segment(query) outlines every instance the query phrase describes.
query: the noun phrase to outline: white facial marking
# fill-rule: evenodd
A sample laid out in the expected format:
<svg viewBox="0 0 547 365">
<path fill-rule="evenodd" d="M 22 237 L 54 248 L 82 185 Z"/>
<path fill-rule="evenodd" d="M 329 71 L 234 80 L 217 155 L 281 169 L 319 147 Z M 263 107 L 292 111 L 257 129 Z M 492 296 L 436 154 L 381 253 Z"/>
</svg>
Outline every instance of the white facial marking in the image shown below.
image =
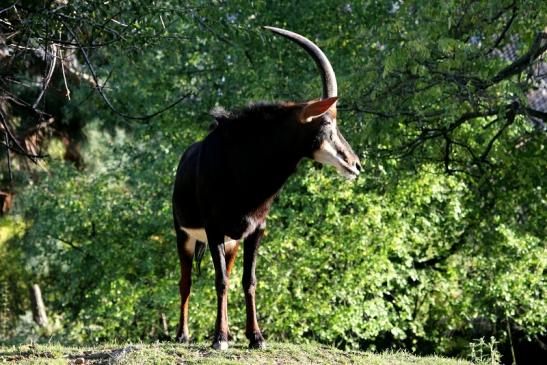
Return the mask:
<svg viewBox="0 0 547 365">
<path fill-rule="evenodd" d="M 339 174 L 349 179 L 355 179 L 359 175 L 359 171 L 354 167 L 350 165 L 338 154 L 336 149 L 330 141 L 324 140 L 321 145 L 320 148 L 313 153 L 314 160 L 320 162 L 320 163 L 334 166 L 337 170 Z M 338 136 L 335 130 L 333 132 L 334 126 L 331 126 L 331 134 L 334 141 L 333 142 L 341 144 L 339 140 L 337 142 Z"/>
</svg>

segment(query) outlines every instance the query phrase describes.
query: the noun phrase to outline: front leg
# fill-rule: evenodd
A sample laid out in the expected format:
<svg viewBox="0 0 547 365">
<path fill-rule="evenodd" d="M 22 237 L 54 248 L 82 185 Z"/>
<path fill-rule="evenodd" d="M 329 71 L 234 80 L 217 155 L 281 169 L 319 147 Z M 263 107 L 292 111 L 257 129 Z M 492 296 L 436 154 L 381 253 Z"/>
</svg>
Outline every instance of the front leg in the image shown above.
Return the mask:
<svg viewBox="0 0 547 365">
<path fill-rule="evenodd" d="M 225 253 L 224 236 L 207 231 L 207 236 L 210 250 L 215 271 L 215 284 L 217 295 L 217 314 L 214 337 L 212 347 L 218 350 L 228 350 L 228 329 L 227 306 L 228 277 L 226 264 Z"/>
<path fill-rule="evenodd" d="M 249 236 L 244 241 L 244 265 L 243 280 L 242 280 L 246 303 L 246 335 L 250 342 L 249 348 L 265 348 L 265 342 L 258 325 L 256 311 L 255 290 L 256 292 L 256 278 L 255 274 L 257 251 L 264 232 L 264 227 L 263 225 L 258 228 Z"/>
</svg>

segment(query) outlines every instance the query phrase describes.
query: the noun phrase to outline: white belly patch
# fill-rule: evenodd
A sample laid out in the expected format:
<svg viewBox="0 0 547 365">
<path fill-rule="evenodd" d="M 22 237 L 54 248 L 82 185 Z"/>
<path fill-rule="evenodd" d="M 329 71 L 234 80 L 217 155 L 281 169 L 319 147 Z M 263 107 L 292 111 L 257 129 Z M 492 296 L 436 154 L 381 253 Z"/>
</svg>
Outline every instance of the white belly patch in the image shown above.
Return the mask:
<svg viewBox="0 0 547 365">
<path fill-rule="evenodd" d="M 206 243 L 208 242 L 206 233 L 204 228 L 189 228 L 181 227 L 189 236 L 199 241 Z M 236 240 L 233 239 L 225 235 L 224 240 L 225 245 L 235 243 Z"/>
</svg>

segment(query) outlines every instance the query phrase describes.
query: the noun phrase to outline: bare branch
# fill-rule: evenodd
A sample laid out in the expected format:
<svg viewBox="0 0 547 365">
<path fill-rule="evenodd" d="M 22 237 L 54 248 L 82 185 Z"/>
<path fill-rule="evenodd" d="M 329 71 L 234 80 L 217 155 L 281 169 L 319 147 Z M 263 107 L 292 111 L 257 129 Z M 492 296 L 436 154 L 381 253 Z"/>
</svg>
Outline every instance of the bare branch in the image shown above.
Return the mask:
<svg viewBox="0 0 547 365">
<path fill-rule="evenodd" d="M 67 81 L 65 72 L 64 59 L 62 51 L 62 49 L 59 49 L 59 53 L 61 60 L 61 66 L 62 74 L 66 91 L 66 95 L 68 100 L 70 100 L 70 92 Z"/>
<path fill-rule="evenodd" d="M 494 42 L 494 43 L 490 49 L 486 52 L 486 55 L 488 55 L 494 51 L 498 47 L 505 37 L 505 36 L 510 28 L 516 17 L 517 16 L 518 8 L 515 3 L 514 1 L 511 6 L 512 14 L 510 18 L 507 22 L 502 31 L 499 35 Z"/>
<path fill-rule="evenodd" d="M 526 113 L 533 117 L 538 118 L 544 121 L 545 122 L 547 122 L 547 113 L 539 110 L 536 110 L 528 107 L 526 108 L 525 109 Z"/>
<path fill-rule="evenodd" d="M 540 32 L 537 35 L 532 45 L 528 51 L 514 62 L 503 69 L 495 76 L 490 80 L 490 85 L 495 84 L 503 80 L 508 78 L 521 72 L 528 66 L 536 59 L 544 53 L 547 49 L 547 42 L 542 42 L 547 39 L 547 33 Z"/>
<path fill-rule="evenodd" d="M 29 152 L 24 148 L 21 145 L 17 139 L 13 134 L 2 112 L 0 110 L 0 120 L 6 134 L 9 138 L 8 142 L 6 147 L 19 154 L 27 157 L 31 159 L 35 163 L 37 163 L 37 158 L 42 158 L 47 157 L 47 155 L 33 154 Z M 11 143 L 9 142 L 13 142 L 16 148 L 11 147 Z"/>
<path fill-rule="evenodd" d="M 495 142 L 501 135 L 505 130 L 509 126 L 514 123 L 517 112 L 518 107 L 519 109 L 519 105 L 516 101 L 509 106 L 509 107 L 506 113 L 506 122 L 488 143 L 484 151 L 479 158 L 480 161 L 485 161 L 493 146 Z"/>
<path fill-rule="evenodd" d="M 451 142 L 452 142 L 447 132 L 444 135 L 445 142 L 444 161 L 444 165 L 445 173 L 450 174 L 451 174 L 450 165 L 451 146 Z"/>
<path fill-rule="evenodd" d="M 0 14 L 1 14 L 9 10 L 10 10 L 16 6 L 19 2 L 20 1 L 15 1 L 13 4 L 5 8 L 1 9 L 0 10 Z"/>
<path fill-rule="evenodd" d="M 10 143 L 8 133 L 6 130 L 4 133 L 4 138 L 6 149 L 6 154 L 8 169 L 9 180 L 11 181 L 13 180 L 13 176 L 11 163 L 10 150 Z"/>
<path fill-rule="evenodd" d="M 58 51 L 56 46 L 53 43 L 51 46 L 53 53 L 52 51 L 53 56 L 50 65 L 49 69 L 43 81 L 43 85 L 38 97 L 32 106 L 34 110 L 37 107 L 45 92 L 48 87 L 55 69 L 57 59 L 57 55 Z"/>
<path fill-rule="evenodd" d="M 140 116 L 135 116 L 126 114 L 121 112 L 116 109 L 106 95 L 103 90 L 104 85 L 101 86 L 96 72 L 91 62 L 85 49 L 81 45 L 78 38 L 72 28 L 68 26 L 65 22 L 62 22 L 63 25 L 71 35 L 78 46 L 84 57 L 85 62 L 88 68 L 91 73 L 96 86 L 95 88 L 101 97 L 107 105 L 113 112 L 122 117 L 126 119 L 139 120 L 147 120 L 152 118 L 172 108 L 193 94 L 190 92 L 182 96 L 164 108 L 158 111 L 148 115 Z"/>
</svg>

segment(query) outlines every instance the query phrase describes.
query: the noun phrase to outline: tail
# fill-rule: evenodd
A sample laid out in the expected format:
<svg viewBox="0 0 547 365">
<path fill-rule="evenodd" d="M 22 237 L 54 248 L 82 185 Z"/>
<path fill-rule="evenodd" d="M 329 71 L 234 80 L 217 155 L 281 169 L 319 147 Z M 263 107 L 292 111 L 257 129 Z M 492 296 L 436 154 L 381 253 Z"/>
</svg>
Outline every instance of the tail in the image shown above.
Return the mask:
<svg viewBox="0 0 547 365">
<path fill-rule="evenodd" d="M 196 263 L 196 267 L 198 275 L 201 275 L 201 267 L 200 269 L 202 259 L 204 255 L 207 245 L 206 243 L 200 241 L 196 241 L 194 254 L 194 258 Z"/>
</svg>

